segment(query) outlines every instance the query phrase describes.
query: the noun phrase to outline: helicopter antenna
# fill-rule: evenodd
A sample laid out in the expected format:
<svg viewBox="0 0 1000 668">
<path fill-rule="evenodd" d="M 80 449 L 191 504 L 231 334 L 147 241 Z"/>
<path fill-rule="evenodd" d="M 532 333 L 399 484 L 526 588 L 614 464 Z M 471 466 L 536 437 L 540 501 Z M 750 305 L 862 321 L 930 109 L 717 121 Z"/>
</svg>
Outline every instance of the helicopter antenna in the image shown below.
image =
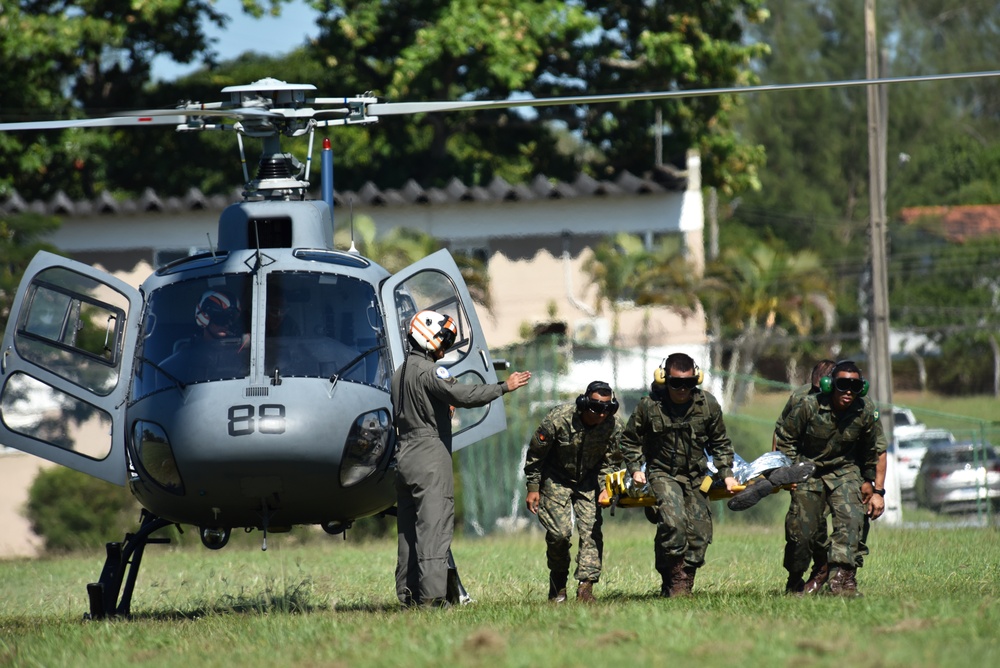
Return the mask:
<svg viewBox="0 0 1000 668">
<path fill-rule="evenodd" d="M 334 193 L 333 154 L 330 139 L 325 136 L 322 143 L 321 160 L 321 186 L 322 198 L 327 204 L 330 210 L 331 220 L 331 225 L 333 225 L 334 219 Z"/>
<path fill-rule="evenodd" d="M 354 234 L 354 224 L 353 201 L 353 197 L 349 201 L 349 210 L 351 237 L 351 244 L 348 252 L 360 255 L 360 254 L 355 245 Z"/>
</svg>

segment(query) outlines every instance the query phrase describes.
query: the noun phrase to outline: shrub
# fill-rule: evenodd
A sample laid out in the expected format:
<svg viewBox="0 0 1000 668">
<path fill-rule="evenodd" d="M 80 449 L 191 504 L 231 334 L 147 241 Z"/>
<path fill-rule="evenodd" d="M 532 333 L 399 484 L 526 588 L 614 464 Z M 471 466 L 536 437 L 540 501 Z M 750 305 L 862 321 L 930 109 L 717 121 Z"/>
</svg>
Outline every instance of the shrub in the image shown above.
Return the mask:
<svg viewBox="0 0 1000 668">
<path fill-rule="evenodd" d="M 29 491 L 26 514 L 34 532 L 43 538 L 46 551 L 59 552 L 98 548 L 110 541 L 121 540 L 126 530 L 134 530 L 139 516 L 139 506 L 126 489 L 67 468 L 55 467 L 39 472 Z"/>
</svg>

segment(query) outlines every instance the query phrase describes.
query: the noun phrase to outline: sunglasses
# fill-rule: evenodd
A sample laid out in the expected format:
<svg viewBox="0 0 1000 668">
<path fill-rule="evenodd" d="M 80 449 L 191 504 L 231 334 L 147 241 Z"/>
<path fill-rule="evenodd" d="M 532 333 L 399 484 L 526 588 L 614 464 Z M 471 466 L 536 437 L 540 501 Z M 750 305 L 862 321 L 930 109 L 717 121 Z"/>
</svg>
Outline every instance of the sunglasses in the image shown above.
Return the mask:
<svg viewBox="0 0 1000 668">
<path fill-rule="evenodd" d="M 696 387 L 697 383 L 697 378 L 693 376 L 688 377 L 667 377 L 667 384 L 670 389 L 677 390 L 690 390 Z"/>
<path fill-rule="evenodd" d="M 864 380 L 857 378 L 847 378 L 841 377 L 835 379 L 833 385 L 836 391 L 843 393 L 851 393 L 857 395 L 862 391 L 864 384 Z"/>
<path fill-rule="evenodd" d="M 599 415 L 606 415 L 612 411 L 612 401 L 605 402 L 592 399 L 587 399 L 586 410 Z"/>
</svg>

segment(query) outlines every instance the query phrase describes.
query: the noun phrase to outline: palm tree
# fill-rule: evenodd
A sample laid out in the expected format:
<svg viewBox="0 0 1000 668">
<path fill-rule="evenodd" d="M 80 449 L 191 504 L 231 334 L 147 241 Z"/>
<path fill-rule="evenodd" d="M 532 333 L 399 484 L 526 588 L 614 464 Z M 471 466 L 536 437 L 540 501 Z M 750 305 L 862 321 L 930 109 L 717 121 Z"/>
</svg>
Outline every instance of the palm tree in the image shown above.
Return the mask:
<svg viewBox="0 0 1000 668">
<path fill-rule="evenodd" d="M 617 383 L 618 353 L 620 346 L 620 317 L 623 310 L 631 305 L 647 306 L 660 305 L 691 312 L 695 311 L 699 304 L 697 290 L 701 280 L 694 268 L 683 256 L 679 243 L 672 243 L 668 240 L 652 250 L 647 249 L 639 236 L 627 233 L 619 233 L 594 246 L 590 257 L 584 262 L 583 269 L 597 289 L 597 311 L 600 312 L 606 304 L 611 312 L 611 346 L 613 374 Z"/>
<path fill-rule="evenodd" d="M 729 373 L 724 392 L 727 404 L 736 396 L 739 401 L 745 401 L 750 385 L 737 381 L 754 373 L 757 360 L 771 337 L 776 334 L 794 331 L 798 336 L 806 336 L 822 329 L 828 332 L 833 328 L 834 302 L 831 286 L 819 255 L 811 251 L 790 252 L 777 246 L 760 242 L 745 246 L 727 248 L 707 270 L 710 278 L 703 295 L 706 305 L 716 307 L 732 339 Z"/>
</svg>

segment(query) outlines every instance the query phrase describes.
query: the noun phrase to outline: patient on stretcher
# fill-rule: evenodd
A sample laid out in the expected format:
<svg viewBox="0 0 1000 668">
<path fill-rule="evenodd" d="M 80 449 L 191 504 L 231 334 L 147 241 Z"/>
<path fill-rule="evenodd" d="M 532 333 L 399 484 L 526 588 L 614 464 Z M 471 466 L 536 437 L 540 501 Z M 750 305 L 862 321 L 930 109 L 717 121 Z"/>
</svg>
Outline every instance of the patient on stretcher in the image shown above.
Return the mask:
<svg viewBox="0 0 1000 668">
<path fill-rule="evenodd" d="M 734 455 L 733 470 L 734 476 L 740 484 L 735 495 L 730 495 L 722 481 L 714 481 L 713 474 L 717 472 L 709 455 L 708 469 L 700 489 L 713 500 L 729 499 L 727 505 L 731 510 L 738 511 L 748 509 L 767 496 L 782 489 L 789 489 L 794 485 L 805 481 L 815 472 L 815 464 L 805 461 L 793 464 L 787 456 L 776 450 L 764 454 L 749 463 L 738 455 Z M 609 501 L 604 505 L 612 507 L 612 513 L 615 506 L 628 507 L 652 507 L 656 502 L 648 483 L 638 486 L 624 469 L 606 475 L 605 485 Z M 641 469 L 645 472 L 645 463 Z"/>
</svg>

